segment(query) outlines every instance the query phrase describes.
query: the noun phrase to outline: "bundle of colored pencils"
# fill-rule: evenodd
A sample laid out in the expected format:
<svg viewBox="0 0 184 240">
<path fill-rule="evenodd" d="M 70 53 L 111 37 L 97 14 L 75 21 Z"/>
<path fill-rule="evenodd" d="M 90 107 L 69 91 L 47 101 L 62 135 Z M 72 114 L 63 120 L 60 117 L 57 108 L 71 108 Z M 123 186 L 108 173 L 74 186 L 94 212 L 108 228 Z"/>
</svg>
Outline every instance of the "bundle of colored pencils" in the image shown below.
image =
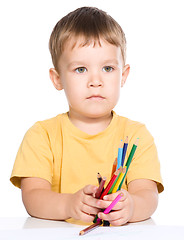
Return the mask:
<svg viewBox="0 0 184 240">
<path fill-rule="evenodd" d="M 104 188 L 105 183 L 106 181 L 106 177 L 102 178 L 100 174 L 98 172 L 97 176 L 99 184 L 99 186 L 95 195 L 95 197 L 99 199 L 103 199 L 104 196 L 108 194 L 114 193 L 121 189 L 123 183 L 134 155 L 137 148 L 138 142 L 138 138 L 134 143 L 129 155 L 126 163 L 124 167 L 124 163 L 127 150 L 128 144 L 128 137 L 126 137 L 126 139 L 124 143 L 124 146 L 122 141 L 121 139 L 120 145 L 118 149 L 118 157 L 115 159 L 112 170 L 111 178 L 106 187 Z M 104 225 L 106 226 L 111 225 L 106 221 L 101 221 L 96 214 L 95 220 L 94 218 L 93 224 L 80 232 L 79 235 L 83 235 L 96 228 L 103 224 Z M 105 214 L 109 213 L 114 206 L 122 197 L 122 193 L 120 193 L 109 206 L 104 212 Z"/>
<path fill-rule="evenodd" d="M 102 220 L 98 218 L 97 217 L 96 223 L 95 223 L 81 231 L 80 231 L 79 235 L 83 235 L 94 229 L 98 227 L 102 224 Z M 104 211 L 105 214 L 108 214 L 117 203 L 122 197 L 122 193 L 120 193 L 112 202 Z"/>
</svg>

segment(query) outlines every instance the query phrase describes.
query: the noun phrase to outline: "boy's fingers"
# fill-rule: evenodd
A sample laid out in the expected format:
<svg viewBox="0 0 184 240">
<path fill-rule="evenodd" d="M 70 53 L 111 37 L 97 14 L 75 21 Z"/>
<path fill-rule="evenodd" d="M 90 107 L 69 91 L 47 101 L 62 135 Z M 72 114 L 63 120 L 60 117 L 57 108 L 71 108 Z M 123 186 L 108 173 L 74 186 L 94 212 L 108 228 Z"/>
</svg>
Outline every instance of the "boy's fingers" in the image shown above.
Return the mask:
<svg viewBox="0 0 184 240">
<path fill-rule="evenodd" d="M 95 198 L 90 195 L 85 194 L 82 201 L 83 203 L 84 204 L 95 208 L 99 210 L 100 209 L 102 208 L 98 205 L 98 202 L 99 200 Z"/>
<path fill-rule="evenodd" d="M 120 226 L 127 223 L 128 221 L 128 219 L 121 218 L 110 222 L 112 224 L 110 225 L 116 226 Z"/>
<path fill-rule="evenodd" d="M 95 208 L 99 210 L 99 206 L 97 205 L 98 199 L 94 198 L 93 195 L 96 191 L 98 187 L 92 185 L 88 185 L 84 187 L 83 190 L 84 195 L 83 196 L 82 203 Z"/>
<path fill-rule="evenodd" d="M 112 211 L 112 212 L 108 214 L 104 214 L 103 212 L 98 213 L 98 217 L 103 220 L 112 221 L 113 221 L 117 220 L 121 218 L 120 213 L 119 211 Z"/>
<path fill-rule="evenodd" d="M 118 193 L 112 193 L 114 194 L 109 194 L 104 196 L 103 199 L 104 200 L 109 201 L 113 201 L 118 195 Z"/>
<path fill-rule="evenodd" d="M 88 213 L 81 212 L 80 219 L 85 222 L 92 222 L 94 219 L 94 215 L 86 214 Z"/>
<path fill-rule="evenodd" d="M 98 187 L 92 185 L 88 185 L 84 187 L 83 190 L 84 194 L 91 194 L 95 193 Z"/>
<path fill-rule="evenodd" d="M 99 200 L 97 202 L 97 207 L 101 209 L 106 209 L 112 202 L 113 201 L 109 201 Z M 124 203 L 120 200 L 113 208 L 113 210 L 119 210 L 123 208 L 124 207 Z"/>
<path fill-rule="evenodd" d="M 101 210 L 94 207 L 84 204 L 83 205 L 81 209 L 83 212 L 89 215 L 95 215 Z"/>
<path fill-rule="evenodd" d="M 97 206 L 101 209 L 106 209 L 111 203 L 111 201 L 98 200 L 97 202 Z"/>
<path fill-rule="evenodd" d="M 122 193 L 122 197 L 120 201 L 122 201 L 126 199 L 127 195 L 126 196 L 126 191 L 122 190 L 121 190 L 117 192 L 112 194 L 109 194 L 103 197 L 103 200 L 112 201 L 121 193 Z"/>
</svg>

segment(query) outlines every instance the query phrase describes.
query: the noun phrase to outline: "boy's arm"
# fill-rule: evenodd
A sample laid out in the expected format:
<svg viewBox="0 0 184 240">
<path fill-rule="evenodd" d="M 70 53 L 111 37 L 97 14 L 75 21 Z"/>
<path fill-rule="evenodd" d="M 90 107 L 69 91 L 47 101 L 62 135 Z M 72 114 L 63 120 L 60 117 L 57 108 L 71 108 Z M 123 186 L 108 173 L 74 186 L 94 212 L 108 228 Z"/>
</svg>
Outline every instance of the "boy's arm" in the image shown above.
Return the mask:
<svg viewBox="0 0 184 240">
<path fill-rule="evenodd" d="M 100 210 L 95 207 L 97 199 L 94 198 L 93 195 L 96 191 L 97 187 L 90 185 L 84 187 L 84 188 L 73 194 L 64 194 L 53 192 L 51 189 L 51 184 L 47 181 L 43 179 L 39 178 L 35 178 L 31 177 L 32 178 L 21 178 L 21 184 L 22 196 L 23 202 L 27 211 L 31 216 L 45 219 L 60 220 L 65 220 L 71 217 L 82 220 L 83 221 L 90 222 L 94 219 L 93 215 L 97 214 Z"/>
<path fill-rule="evenodd" d="M 153 214 L 157 207 L 158 201 L 158 194 L 157 185 L 154 181 L 146 179 L 138 179 L 130 182 L 128 186 L 128 191 L 124 190 L 120 190 L 123 192 L 123 196 L 121 200 L 117 203 L 113 209 L 115 211 L 113 211 L 106 215 L 101 212 L 98 215 L 100 219 L 111 221 L 109 222 L 113 225 L 120 225 L 124 224 L 128 222 L 134 222 L 141 221 L 147 219 Z M 105 201 L 101 200 L 98 204 L 101 208 L 106 208 L 110 204 L 109 201 L 113 201 L 115 198 L 119 193 L 120 192 L 116 192 L 116 193 L 108 195 L 107 194 L 104 198 Z"/>
<path fill-rule="evenodd" d="M 157 207 L 158 203 L 158 192 L 157 185 L 154 181 L 146 179 L 138 179 L 129 183 L 128 187 L 128 191 L 130 194 L 133 200 L 134 209 L 133 214 L 129 222 L 134 222 L 144 220 L 149 218 L 155 211 Z"/>
</svg>

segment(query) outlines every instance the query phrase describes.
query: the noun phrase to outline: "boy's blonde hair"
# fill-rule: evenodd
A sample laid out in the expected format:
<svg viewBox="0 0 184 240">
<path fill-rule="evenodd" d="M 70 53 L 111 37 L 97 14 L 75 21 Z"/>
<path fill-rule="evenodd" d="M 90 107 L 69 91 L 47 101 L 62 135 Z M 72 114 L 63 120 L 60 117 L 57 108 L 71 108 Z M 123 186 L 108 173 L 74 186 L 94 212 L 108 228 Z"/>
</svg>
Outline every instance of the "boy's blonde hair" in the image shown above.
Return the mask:
<svg viewBox="0 0 184 240">
<path fill-rule="evenodd" d="M 94 7 L 83 7 L 71 12 L 59 21 L 54 28 L 50 37 L 49 45 L 49 49 L 51 54 L 54 67 L 58 72 L 58 62 L 67 41 L 73 38 L 82 37 L 84 38 L 84 42 L 80 46 L 90 45 L 92 40 L 94 41 L 94 47 L 97 42 L 101 46 L 100 42 L 100 38 L 104 39 L 109 43 L 121 48 L 122 55 L 124 64 L 125 64 L 126 42 L 125 35 L 120 25 L 109 15 L 105 12 Z"/>
</svg>

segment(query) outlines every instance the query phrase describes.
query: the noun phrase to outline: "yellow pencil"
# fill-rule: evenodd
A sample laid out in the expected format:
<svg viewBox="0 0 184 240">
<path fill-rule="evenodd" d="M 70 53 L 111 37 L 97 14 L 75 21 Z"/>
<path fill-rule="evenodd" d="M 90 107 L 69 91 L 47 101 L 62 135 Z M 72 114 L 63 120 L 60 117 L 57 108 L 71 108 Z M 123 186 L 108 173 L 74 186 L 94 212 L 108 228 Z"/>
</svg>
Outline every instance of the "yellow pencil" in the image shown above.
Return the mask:
<svg viewBox="0 0 184 240">
<path fill-rule="evenodd" d="M 112 193 L 115 193 L 117 191 L 122 180 L 126 171 L 126 167 L 122 168 L 121 166 L 120 169 L 120 173 L 118 177 L 118 179 L 112 191 Z"/>
</svg>

